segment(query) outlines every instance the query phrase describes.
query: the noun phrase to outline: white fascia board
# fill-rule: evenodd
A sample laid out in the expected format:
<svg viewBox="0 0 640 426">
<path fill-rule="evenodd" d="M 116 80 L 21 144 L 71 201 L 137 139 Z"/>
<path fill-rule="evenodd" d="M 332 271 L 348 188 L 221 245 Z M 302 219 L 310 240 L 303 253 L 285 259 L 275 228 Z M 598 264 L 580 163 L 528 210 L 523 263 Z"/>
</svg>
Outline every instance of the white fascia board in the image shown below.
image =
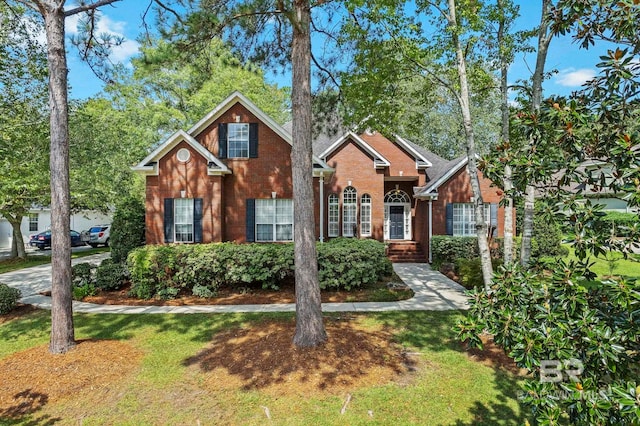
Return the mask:
<svg viewBox="0 0 640 426">
<path fill-rule="evenodd" d="M 148 175 L 158 175 L 158 171 L 157 162 L 179 143 L 184 141 L 209 162 L 212 162 L 218 167 L 214 168 L 208 168 L 208 175 L 228 174 L 232 172 L 216 157 L 190 135 L 182 130 L 179 130 L 161 144 L 143 160 L 135 166 L 130 169 Z M 150 163 L 156 163 L 152 165 L 147 165 Z"/>
<path fill-rule="evenodd" d="M 401 145 L 408 151 L 413 154 L 416 160 L 416 169 L 424 169 L 430 167 L 432 167 L 432 163 L 410 145 L 407 140 L 404 139 L 398 135 L 394 135 L 397 142 Z M 425 164 L 421 166 L 418 162 L 418 160 L 422 160 Z"/>
<path fill-rule="evenodd" d="M 321 158 L 325 159 L 334 151 L 350 138 L 357 144 L 374 158 L 373 162 L 374 168 L 385 167 L 390 167 L 390 162 L 383 156 L 374 149 L 355 133 L 351 131 L 349 131 L 333 143 L 322 153 L 320 155 Z"/>
<path fill-rule="evenodd" d="M 469 158 L 465 157 L 458 163 L 453 167 L 446 173 L 433 183 L 432 183 L 427 186 L 423 187 L 424 189 L 415 194 L 415 198 L 422 199 L 426 199 L 430 198 L 433 193 L 437 194 L 437 190 L 443 183 L 447 181 L 459 171 L 462 167 L 466 166 Z"/>
</svg>

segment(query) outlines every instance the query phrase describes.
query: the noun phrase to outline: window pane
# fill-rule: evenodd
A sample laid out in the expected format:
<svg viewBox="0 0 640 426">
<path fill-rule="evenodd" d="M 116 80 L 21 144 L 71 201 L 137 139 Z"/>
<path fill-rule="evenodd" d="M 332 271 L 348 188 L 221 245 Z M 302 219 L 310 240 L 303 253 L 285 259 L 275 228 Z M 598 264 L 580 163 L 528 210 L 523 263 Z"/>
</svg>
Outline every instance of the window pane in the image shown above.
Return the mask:
<svg viewBox="0 0 640 426">
<path fill-rule="evenodd" d="M 328 221 L 328 233 L 329 237 L 335 237 L 339 235 L 339 205 L 338 196 L 335 194 L 330 194 L 328 201 L 329 202 Z"/>
<path fill-rule="evenodd" d="M 256 241 L 289 241 L 293 240 L 293 200 L 287 199 L 257 199 L 255 207 L 256 221 Z"/>
<path fill-rule="evenodd" d="M 368 194 L 364 194 L 361 198 L 361 235 L 366 236 L 371 235 L 371 198 Z"/>
<path fill-rule="evenodd" d="M 343 236 L 348 237 L 354 237 L 357 225 L 357 193 L 354 187 L 347 187 L 343 192 Z"/>
<path fill-rule="evenodd" d="M 228 158 L 248 158 L 249 154 L 249 123 L 229 123 L 227 140 L 228 144 Z"/>
<path fill-rule="evenodd" d="M 271 224 L 257 224 L 256 227 L 256 240 L 259 241 L 273 241 L 273 225 Z"/>
<path fill-rule="evenodd" d="M 279 241 L 289 241 L 293 240 L 293 225 L 289 224 L 287 225 L 276 225 L 276 240 Z"/>
<path fill-rule="evenodd" d="M 193 221 L 194 199 L 174 199 L 174 222 L 175 242 L 193 242 L 194 238 L 193 233 Z"/>
</svg>

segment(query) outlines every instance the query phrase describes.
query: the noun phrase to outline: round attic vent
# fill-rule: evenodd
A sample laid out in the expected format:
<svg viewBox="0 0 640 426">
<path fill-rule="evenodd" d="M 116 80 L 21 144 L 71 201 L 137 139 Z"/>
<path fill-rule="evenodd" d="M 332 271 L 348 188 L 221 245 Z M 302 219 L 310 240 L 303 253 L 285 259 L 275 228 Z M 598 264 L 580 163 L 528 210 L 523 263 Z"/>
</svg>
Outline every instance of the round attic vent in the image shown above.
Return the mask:
<svg viewBox="0 0 640 426">
<path fill-rule="evenodd" d="M 189 150 L 185 148 L 181 148 L 177 153 L 176 155 L 178 160 L 183 163 L 188 161 L 190 158 L 191 154 Z"/>
</svg>

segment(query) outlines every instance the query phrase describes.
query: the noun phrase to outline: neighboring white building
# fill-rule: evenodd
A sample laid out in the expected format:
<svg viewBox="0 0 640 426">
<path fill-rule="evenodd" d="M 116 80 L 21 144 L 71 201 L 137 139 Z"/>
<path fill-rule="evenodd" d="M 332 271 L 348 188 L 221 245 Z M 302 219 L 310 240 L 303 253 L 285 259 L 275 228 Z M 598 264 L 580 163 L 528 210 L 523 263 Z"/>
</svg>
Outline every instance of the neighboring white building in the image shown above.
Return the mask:
<svg viewBox="0 0 640 426">
<path fill-rule="evenodd" d="M 35 208 L 30 210 L 29 215 L 23 218 L 21 226 L 21 230 L 25 244 L 28 244 L 30 236 L 44 231 L 49 229 L 51 224 L 51 212 L 49 208 Z M 87 230 L 93 225 L 110 224 L 112 220 L 112 214 L 105 214 L 95 211 L 83 211 L 71 215 L 70 225 L 71 229 L 80 232 Z M 0 248 L 10 248 L 12 241 L 12 228 L 10 224 L 4 217 L 0 216 Z"/>
</svg>

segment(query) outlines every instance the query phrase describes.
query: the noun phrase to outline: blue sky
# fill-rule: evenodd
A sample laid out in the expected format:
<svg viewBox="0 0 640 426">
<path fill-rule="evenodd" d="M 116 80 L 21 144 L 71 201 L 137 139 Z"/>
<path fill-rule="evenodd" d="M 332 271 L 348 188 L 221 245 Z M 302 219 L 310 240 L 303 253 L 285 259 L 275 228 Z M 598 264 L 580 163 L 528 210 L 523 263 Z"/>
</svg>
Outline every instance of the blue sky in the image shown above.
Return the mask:
<svg viewBox="0 0 640 426">
<path fill-rule="evenodd" d="M 578 88 L 587 80 L 596 74 L 595 64 L 599 62 L 599 56 L 606 54 L 606 47 L 597 45 L 588 51 L 580 49 L 568 36 L 552 40 L 547 60 L 547 70 L 557 69 L 558 73 L 545 83 L 545 95 L 558 94 L 565 95 Z M 124 36 L 126 40 L 123 45 L 115 49 L 111 58 L 115 62 L 129 63 L 130 58 L 137 53 L 138 43 L 135 41 L 142 28 L 142 15 L 148 1 L 125 1 L 103 9 L 97 30 Z M 77 52 L 73 47 L 68 47 L 68 55 L 69 77 L 71 85 L 71 97 L 77 99 L 87 98 L 100 92 L 104 85 L 79 58 Z M 516 24 L 519 29 L 532 28 L 539 22 L 540 12 L 540 1 L 524 0 L 519 2 L 521 15 Z M 510 84 L 519 79 L 528 78 L 535 64 L 535 56 L 519 54 L 510 69 Z M 267 72 L 268 80 L 281 86 L 290 84 L 289 77 Z M 66 24 L 67 34 L 72 36 L 76 31 L 77 17 L 69 17 Z"/>
</svg>

